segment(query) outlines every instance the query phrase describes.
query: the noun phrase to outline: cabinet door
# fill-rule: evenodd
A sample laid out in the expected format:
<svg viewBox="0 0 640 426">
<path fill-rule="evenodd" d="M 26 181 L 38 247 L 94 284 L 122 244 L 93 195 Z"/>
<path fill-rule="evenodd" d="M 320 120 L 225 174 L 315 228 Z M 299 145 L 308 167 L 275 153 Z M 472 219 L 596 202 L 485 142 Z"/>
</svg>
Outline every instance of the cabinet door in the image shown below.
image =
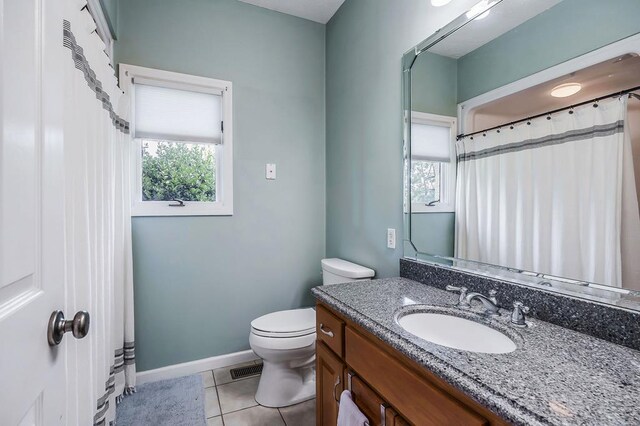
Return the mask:
<svg viewBox="0 0 640 426">
<path fill-rule="evenodd" d="M 316 347 L 316 426 L 335 426 L 337 422 L 338 408 L 340 395 L 344 388 L 343 378 L 343 374 L 345 367 L 342 361 L 331 352 L 323 342 L 318 341 Z"/>
<path fill-rule="evenodd" d="M 387 408 L 385 412 L 386 423 L 385 426 L 410 426 L 410 424 L 399 415 L 396 411 L 391 408 Z"/>
<path fill-rule="evenodd" d="M 351 387 L 352 397 L 355 403 L 362 412 L 368 418 L 370 426 L 380 426 L 385 424 L 384 414 L 387 404 L 383 399 L 356 375 L 347 373 L 347 382 Z"/>
</svg>

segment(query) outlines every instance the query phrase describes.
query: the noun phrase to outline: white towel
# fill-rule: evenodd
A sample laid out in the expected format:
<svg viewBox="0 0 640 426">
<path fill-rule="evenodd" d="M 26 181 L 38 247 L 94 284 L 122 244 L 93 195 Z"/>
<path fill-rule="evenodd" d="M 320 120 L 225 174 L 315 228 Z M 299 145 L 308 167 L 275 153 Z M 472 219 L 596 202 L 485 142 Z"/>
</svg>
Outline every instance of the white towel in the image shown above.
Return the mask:
<svg viewBox="0 0 640 426">
<path fill-rule="evenodd" d="M 341 393 L 338 415 L 337 426 L 369 426 L 368 420 L 353 401 L 349 390 L 345 390 Z"/>
</svg>

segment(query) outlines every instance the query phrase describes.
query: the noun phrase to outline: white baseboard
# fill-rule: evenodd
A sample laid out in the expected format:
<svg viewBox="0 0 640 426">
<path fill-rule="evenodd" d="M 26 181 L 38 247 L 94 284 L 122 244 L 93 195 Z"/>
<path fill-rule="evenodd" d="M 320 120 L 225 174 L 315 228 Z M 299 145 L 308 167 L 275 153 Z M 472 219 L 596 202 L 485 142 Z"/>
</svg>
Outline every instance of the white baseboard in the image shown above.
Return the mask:
<svg viewBox="0 0 640 426">
<path fill-rule="evenodd" d="M 241 363 L 260 359 L 252 350 L 246 350 L 244 351 L 222 355 L 164 367 L 156 369 L 139 372 L 136 375 L 137 384 L 141 384 L 161 380 L 180 377 L 208 370 L 226 367 Z"/>
</svg>

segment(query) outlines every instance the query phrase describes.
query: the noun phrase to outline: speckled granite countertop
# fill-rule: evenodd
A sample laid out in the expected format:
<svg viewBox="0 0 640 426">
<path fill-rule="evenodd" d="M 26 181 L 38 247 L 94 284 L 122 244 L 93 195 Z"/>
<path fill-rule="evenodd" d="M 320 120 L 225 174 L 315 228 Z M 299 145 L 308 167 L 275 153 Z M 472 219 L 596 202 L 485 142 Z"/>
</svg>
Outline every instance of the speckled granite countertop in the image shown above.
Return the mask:
<svg viewBox="0 0 640 426">
<path fill-rule="evenodd" d="M 368 331 L 512 423 L 522 425 L 640 425 L 640 352 L 545 322 L 528 319 L 529 327 L 522 329 L 509 327 L 509 313 L 505 310 L 492 326 L 514 332 L 518 349 L 510 354 L 488 354 L 463 351 L 437 345 L 421 339 L 403 330 L 394 320 L 395 312 L 411 304 L 452 307 L 457 300 L 457 295 L 404 278 L 391 278 L 317 287 L 311 290 L 316 298 L 361 326 Z"/>
</svg>

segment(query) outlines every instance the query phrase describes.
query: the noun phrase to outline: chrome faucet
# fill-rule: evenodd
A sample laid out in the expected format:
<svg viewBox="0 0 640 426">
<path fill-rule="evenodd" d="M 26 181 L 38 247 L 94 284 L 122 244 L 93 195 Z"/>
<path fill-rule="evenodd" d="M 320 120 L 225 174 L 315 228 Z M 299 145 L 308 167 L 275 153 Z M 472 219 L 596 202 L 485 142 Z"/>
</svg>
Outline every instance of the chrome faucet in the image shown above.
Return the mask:
<svg viewBox="0 0 640 426">
<path fill-rule="evenodd" d="M 485 309 L 485 314 L 495 316 L 499 315 L 499 308 L 498 303 L 496 297 L 497 292 L 494 290 L 489 290 L 489 297 L 483 295 L 483 294 L 475 292 L 468 293 L 465 298 L 465 302 L 469 307 L 472 301 L 477 299 L 482 303 Z"/>
</svg>

